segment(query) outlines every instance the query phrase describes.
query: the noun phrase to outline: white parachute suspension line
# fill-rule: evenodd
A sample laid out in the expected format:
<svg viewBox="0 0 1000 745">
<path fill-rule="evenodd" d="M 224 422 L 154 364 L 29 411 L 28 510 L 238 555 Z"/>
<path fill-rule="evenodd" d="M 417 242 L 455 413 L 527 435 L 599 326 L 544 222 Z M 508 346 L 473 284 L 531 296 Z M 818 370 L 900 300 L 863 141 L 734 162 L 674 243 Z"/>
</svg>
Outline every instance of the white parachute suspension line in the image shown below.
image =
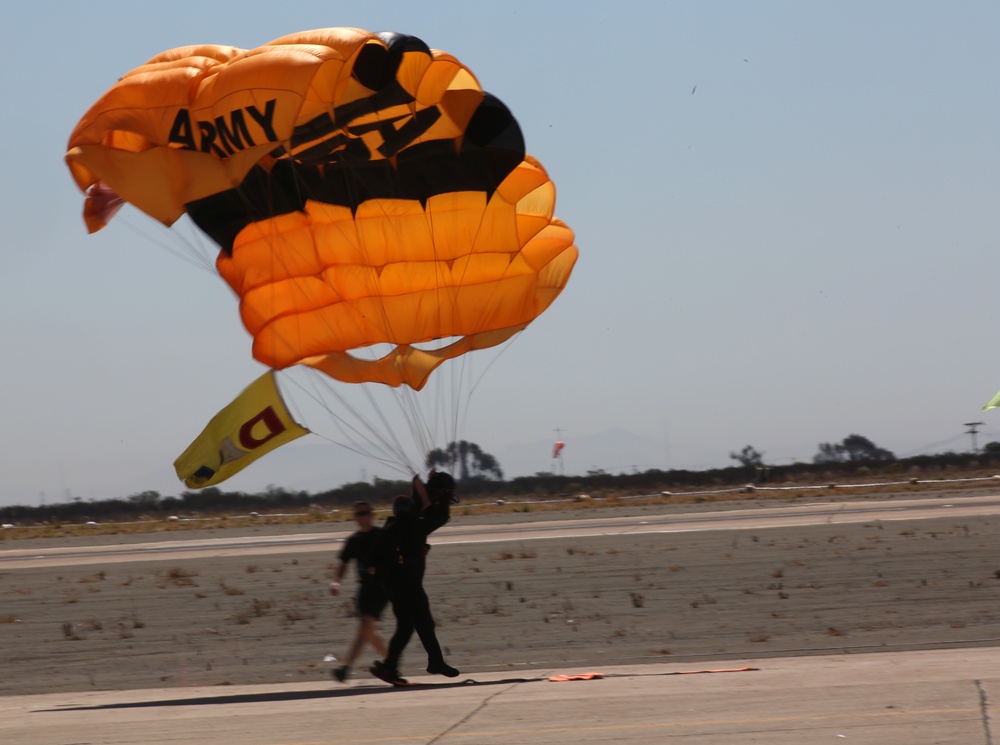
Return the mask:
<svg viewBox="0 0 1000 745">
<path fill-rule="evenodd" d="M 317 371 L 308 370 L 317 388 L 322 388 L 324 393 L 312 392 L 312 400 L 324 408 L 342 436 L 353 443 L 360 439 L 364 445 L 344 445 L 348 449 L 412 475 L 421 471 L 427 443 L 431 440 L 426 419 L 421 407 L 417 392 L 403 386 L 396 388 L 377 383 L 346 384 L 338 382 Z M 400 439 L 397 433 L 398 426 L 391 422 L 385 407 L 379 399 L 388 396 L 395 400 L 395 407 L 420 451 L 420 461 L 416 464 L 407 453 L 411 450 Z M 347 392 L 363 397 L 372 414 L 367 415 L 350 402 Z M 338 403 L 338 411 L 328 403 L 332 399 Z M 351 421 L 340 410 L 349 412 Z M 350 168 L 349 164 L 341 163 L 342 168 Z M 360 355 L 356 349 L 352 354 Z"/>
<path fill-rule="evenodd" d="M 126 202 L 123 209 L 114 221 L 142 238 L 144 242 L 154 245 L 169 254 L 200 270 L 218 276 L 214 263 L 214 254 L 219 250 L 190 225 L 192 235 L 186 235 L 181 228 L 187 221 L 186 216 L 173 225 L 167 226 Z M 141 224 L 136 219 L 141 220 Z"/>
<path fill-rule="evenodd" d="M 303 366 L 300 371 L 311 381 L 311 390 L 300 384 L 300 390 L 306 391 L 314 403 L 325 410 L 331 423 L 346 441 L 338 443 L 346 449 L 390 467 L 402 473 L 410 473 L 414 470 L 406 455 L 406 449 L 397 436 L 396 429 L 389 420 L 385 410 L 378 400 L 378 392 L 374 390 L 374 386 L 384 387 L 379 384 L 347 384 L 335 380 L 318 371 Z M 353 403 L 348 393 L 362 396 L 371 414 L 362 411 Z M 270 256 L 273 262 L 278 262 L 282 252 L 273 251 Z M 289 370 L 283 379 L 294 382 L 294 377 Z M 314 433 L 331 441 L 335 441 L 319 433 L 311 427 Z M 330 401 L 336 401 L 336 408 Z M 278 237 L 271 240 L 282 240 Z"/>
<path fill-rule="evenodd" d="M 372 426 L 362 412 L 354 411 L 353 415 L 380 444 L 385 455 L 383 462 L 393 461 L 398 470 L 414 475 L 422 471 L 422 462 L 416 463 L 407 454 L 410 450 L 400 439 L 396 426 L 390 420 L 385 406 L 381 404 L 379 398 L 391 398 L 398 412 L 418 449 L 423 447 L 427 425 L 421 411 L 419 401 L 416 397 L 417 392 L 404 385 L 396 388 L 380 383 L 361 383 L 350 386 L 362 395 L 379 426 Z M 341 384 L 324 377 L 324 385 L 342 405 L 347 403 L 345 395 L 340 397 L 337 386 Z M 388 326 L 388 316 L 383 304 L 378 304 L 385 322 Z M 345 171 L 350 168 L 350 163 L 341 163 Z M 361 356 L 360 350 L 353 350 L 351 354 Z M 361 250 L 367 254 L 367 248 L 362 244 Z M 372 360 L 378 354 L 372 349 Z M 396 235 L 400 241 L 404 238 L 400 235 Z M 369 270 L 374 274 L 376 269 Z M 317 373 L 321 378 L 323 373 Z"/>
<path fill-rule="evenodd" d="M 315 370 L 303 369 L 295 372 L 304 373 L 312 382 L 311 386 L 304 385 L 290 370 L 277 370 L 283 387 L 294 387 L 328 413 L 330 420 L 343 438 L 341 442 L 309 427 L 313 434 L 360 456 L 371 459 L 404 475 L 415 472 L 405 456 L 405 447 L 400 443 L 379 404 L 365 384 L 355 387 L 365 391 L 368 403 L 380 425 L 368 424 L 370 418 L 336 390 L 336 382 Z M 154 245 L 174 257 L 217 278 L 229 289 L 219 275 L 214 261 L 220 248 L 196 228 L 186 216 L 170 227 L 127 204 L 116 221 L 141 237 L 144 242 Z M 293 400 L 288 400 L 289 407 L 299 409 L 297 420 L 310 424 Z M 329 402 L 333 398 L 349 416 L 340 416 Z M 244 203 L 250 218 L 261 218 L 254 214 L 250 203 Z M 231 322 L 241 325 L 237 314 Z"/>
<path fill-rule="evenodd" d="M 435 424 L 435 430 L 444 432 L 439 437 L 433 437 L 433 433 L 428 433 L 428 440 L 423 447 L 423 452 L 428 455 L 437 448 L 446 450 L 453 443 L 457 443 L 463 439 L 464 419 L 470 404 L 470 397 L 464 393 L 466 373 L 473 363 L 474 354 L 463 354 L 442 364 L 434 373 L 428 383 L 436 388 L 437 392 L 432 398 L 432 403 L 436 403 L 436 409 L 433 413 L 432 420 Z M 437 290 L 441 312 L 447 312 L 449 308 L 454 322 L 457 305 L 456 296 L 461 290 L 439 273 L 437 277 Z M 433 237 L 435 231 L 433 210 L 425 213 L 428 223 L 428 229 Z M 436 266 L 443 266 L 439 261 Z"/>
<path fill-rule="evenodd" d="M 459 360 L 454 360 L 458 369 L 452 376 L 452 400 L 454 404 L 448 442 L 458 444 L 461 440 L 460 433 L 465 431 L 473 395 L 488 372 L 519 336 L 521 332 L 517 332 L 509 339 L 497 346 L 491 348 L 492 355 L 481 355 L 485 350 L 460 356 Z M 475 361 L 481 356 L 485 359 L 488 357 L 488 363 L 477 375 L 472 368 Z M 486 212 L 485 210 L 472 240 L 474 244 L 477 240 L 483 228 Z M 500 198 L 495 191 L 487 201 L 487 207 L 491 198 Z M 494 282 L 492 293 L 496 292 L 500 282 Z M 501 280 L 512 264 L 508 264 L 500 278 Z M 467 392 L 463 392 L 467 385 Z"/>
<path fill-rule="evenodd" d="M 310 371 L 317 380 L 321 380 L 328 395 L 315 395 L 314 400 L 321 404 L 333 397 L 356 420 L 357 425 L 347 422 L 346 418 L 329 406 L 324 407 L 343 435 L 352 441 L 359 437 L 366 443 L 365 454 L 385 463 L 394 460 L 412 472 L 419 472 L 425 464 L 424 460 L 434 447 L 460 441 L 469 414 L 472 395 L 485 374 L 507 347 L 508 341 L 496 350 L 485 370 L 474 376 L 474 365 L 482 355 L 482 351 L 447 361 L 430 376 L 424 392 L 415 391 L 404 385 L 397 388 L 376 384 L 349 385 L 353 389 L 360 389 L 379 424 L 375 426 L 340 393 L 342 385 L 318 372 Z M 408 450 L 400 441 L 379 399 L 379 394 L 386 394 L 392 398 L 419 452 L 419 462 L 415 465 L 406 454 Z M 459 292 L 439 277 L 438 289 L 442 309 L 448 305 L 444 295 Z M 428 211 L 429 229 L 433 235 L 433 213 Z M 341 161 L 340 166 L 346 171 L 352 167 L 350 161 Z M 406 236 L 397 233 L 396 239 L 402 242 Z M 349 189 L 352 184 L 348 179 L 345 184 Z"/>
<path fill-rule="evenodd" d="M 317 404 L 327 410 L 335 427 L 340 433 L 341 439 L 337 440 L 319 431 L 312 431 L 315 435 L 354 454 L 373 460 L 403 475 L 412 475 L 411 470 L 400 464 L 400 446 L 381 436 L 379 432 L 392 432 L 390 428 L 384 427 L 379 430 L 371 426 L 356 426 L 352 422 L 365 422 L 365 417 L 344 398 L 343 403 L 351 413 L 351 418 L 335 415 L 330 406 L 328 397 L 336 398 L 335 381 L 314 370 L 304 369 L 300 371 L 311 382 L 308 386 L 289 374 L 282 377 L 282 384 L 296 387 Z M 319 390 L 325 388 L 325 393 Z"/>
<path fill-rule="evenodd" d="M 280 380 L 297 388 L 327 412 L 331 421 L 347 442 L 338 442 L 310 427 L 316 435 L 399 471 L 412 473 L 422 471 L 427 454 L 436 447 L 459 441 L 466 424 L 472 395 L 487 371 L 507 347 L 505 342 L 483 372 L 474 377 L 472 355 L 462 355 L 446 362 L 431 375 L 427 385 L 432 395 L 423 395 L 405 386 L 394 388 L 380 384 L 341 384 L 315 370 L 306 370 L 314 385 L 306 387 L 286 370 Z M 136 214 L 167 230 L 172 240 L 162 240 L 125 219 L 126 226 L 166 251 L 198 268 L 217 276 L 215 257 L 219 250 L 216 244 L 205 237 L 188 220 L 168 228 L 135 209 Z M 409 456 L 384 408 L 373 391 L 376 386 L 395 400 L 395 405 L 419 452 L 419 462 L 415 464 Z M 343 385 L 360 391 L 373 413 L 370 417 L 339 392 Z M 253 219 L 266 217 L 255 212 L 251 204 L 246 202 L 247 215 Z M 458 292 L 440 281 L 439 294 Z M 338 402 L 338 410 L 330 405 L 331 398 Z M 176 249 L 175 242 L 183 244 L 184 250 Z M 278 254 L 273 252 L 271 261 L 278 261 Z M 187 229 L 188 236 L 181 232 L 181 226 Z"/>
<path fill-rule="evenodd" d="M 396 388 L 375 383 L 357 384 L 340 383 L 315 370 L 304 368 L 277 371 L 283 388 L 294 388 L 327 413 L 329 420 L 341 436 L 339 441 L 314 428 L 292 398 L 287 401 L 291 408 L 298 409 L 297 420 L 302 422 L 318 437 L 406 476 L 424 471 L 426 456 L 434 449 L 459 441 L 468 411 L 471 390 L 465 393 L 465 379 L 471 375 L 470 355 L 464 355 L 445 363 L 431 375 L 424 392 L 417 392 L 404 385 Z M 219 247 L 206 237 L 185 217 L 171 226 L 166 226 L 142 212 L 127 205 L 116 221 L 167 253 L 215 277 L 219 276 L 214 263 Z M 410 450 L 399 438 L 396 425 L 389 420 L 385 402 L 379 402 L 380 395 L 391 397 L 418 450 L 418 461 L 407 455 Z M 370 412 L 365 412 L 340 391 L 340 386 L 350 386 L 350 390 L 361 395 Z M 261 217 L 253 215 L 251 205 L 245 204 L 249 217 Z M 474 390 L 484 372 L 471 384 Z M 277 261 L 279 252 L 273 252 L 271 261 Z M 238 314 L 231 321 L 239 324 Z M 308 378 L 308 385 L 297 378 Z"/>
<path fill-rule="evenodd" d="M 382 424 L 383 430 L 395 433 L 371 389 L 377 386 L 380 392 L 389 396 L 395 401 L 395 408 L 405 423 L 419 454 L 419 463 L 413 464 L 406 456 L 406 449 L 393 434 L 392 440 L 396 445 L 395 451 L 400 461 L 408 464 L 412 472 L 422 471 L 427 456 L 435 446 L 457 441 L 463 411 L 468 411 L 468 395 L 462 396 L 462 372 L 468 364 L 468 355 L 462 355 L 459 359 L 446 361 L 442 366 L 432 373 L 423 391 L 418 392 L 404 385 L 394 388 L 378 384 L 362 385 L 371 407 Z M 441 308 L 445 307 L 443 294 L 454 291 L 439 276 L 438 287 Z M 345 161 L 339 165 L 347 172 L 351 167 L 351 162 Z M 397 231 L 395 238 L 402 243 L 407 238 Z M 387 226 L 394 224 L 390 216 L 384 211 Z M 389 318 L 385 313 L 382 320 L 389 326 Z M 451 380 L 449 395 L 449 387 L 444 384 L 443 380 Z M 367 204 L 382 205 L 377 199 Z M 428 224 L 428 229 L 433 236 L 433 224 Z M 442 442 L 441 428 L 445 433 Z M 349 180 L 345 186 L 352 186 Z M 427 411 L 431 406 L 435 411 Z"/>
</svg>

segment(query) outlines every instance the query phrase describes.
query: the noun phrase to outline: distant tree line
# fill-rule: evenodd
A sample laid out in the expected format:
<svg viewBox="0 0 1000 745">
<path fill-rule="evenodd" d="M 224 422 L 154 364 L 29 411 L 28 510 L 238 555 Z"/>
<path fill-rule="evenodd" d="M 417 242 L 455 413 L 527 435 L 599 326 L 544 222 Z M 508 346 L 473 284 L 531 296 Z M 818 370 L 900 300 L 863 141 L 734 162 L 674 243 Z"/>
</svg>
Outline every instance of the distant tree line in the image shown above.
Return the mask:
<svg viewBox="0 0 1000 745">
<path fill-rule="evenodd" d="M 897 459 L 891 451 L 876 446 L 869 438 L 856 434 L 851 434 L 838 443 L 819 443 L 817 453 L 811 461 L 815 464 L 879 462 L 891 462 Z M 748 444 L 740 452 L 731 452 L 729 457 L 746 467 L 765 467 L 764 454 Z"/>
<path fill-rule="evenodd" d="M 924 479 L 959 469 L 1000 467 L 1000 442 L 989 442 L 980 453 L 945 453 L 899 459 L 860 435 L 850 435 L 839 444 L 822 443 L 812 462 L 767 466 L 763 453 L 749 445 L 731 456 L 739 465 L 702 471 L 652 469 L 635 473 L 612 474 L 595 468 L 582 475 L 563 475 L 547 472 L 502 481 L 499 464 L 477 448 L 466 447 L 467 466 L 463 468 L 461 444 L 428 455 L 428 466 L 452 468 L 459 481 L 459 497 L 465 499 L 571 495 L 582 493 L 600 495 L 652 493 L 727 486 L 763 481 L 823 481 L 879 473 L 889 475 L 919 471 Z M 322 492 L 289 491 L 274 485 L 259 493 L 224 491 L 216 487 L 165 496 L 155 491 L 146 491 L 122 498 L 90 501 L 76 500 L 49 505 L 0 507 L 0 522 L 21 524 L 64 523 L 165 519 L 169 516 L 238 514 L 314 510 L 319 520 L 332 509 L 348 509 L 358 499 L 387 507 L 395 495 L 409 492 L 409 481 L 376 479 L 372 482 L 355 482 Z"/>
</svg>

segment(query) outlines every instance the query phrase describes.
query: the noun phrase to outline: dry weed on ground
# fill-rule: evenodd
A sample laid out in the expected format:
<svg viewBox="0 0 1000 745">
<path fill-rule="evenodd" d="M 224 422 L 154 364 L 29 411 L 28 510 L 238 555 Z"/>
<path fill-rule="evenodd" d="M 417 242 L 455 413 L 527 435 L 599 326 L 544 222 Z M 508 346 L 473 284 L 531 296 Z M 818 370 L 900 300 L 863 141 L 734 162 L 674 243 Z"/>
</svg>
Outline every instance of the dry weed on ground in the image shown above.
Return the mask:
<svg viewBox="0 0 1000 745">
<path fill-rule="evenodd" d="M 1000 643 L 1000 562 L 995 555 L 1000 519 L 972 518 L 763 530 L 641 535 L 470 545 L 436 545 L 431 552 L 426 584 L 448 659 L 468 674 L 481 670 L 570 667 L 669 659 L 685 666 L 696 660 Z M 84 566 L 0 571 L 0 645 L 6 650 L 0 694 L 71 690 L 329 680 L 325 654 L 343 655 L 355 630 L 350 597 L 331 598 L 326 591 L 336 557 L 330 552 L 280 557 L 236 557 L 110 565 L 99 571 Z M 421 673 L 425 661 L 415 638 L 404 657 L 403 672 Z M 392 633 L 391 613 L 387 612 L 381 630 Z"/>
</svg>

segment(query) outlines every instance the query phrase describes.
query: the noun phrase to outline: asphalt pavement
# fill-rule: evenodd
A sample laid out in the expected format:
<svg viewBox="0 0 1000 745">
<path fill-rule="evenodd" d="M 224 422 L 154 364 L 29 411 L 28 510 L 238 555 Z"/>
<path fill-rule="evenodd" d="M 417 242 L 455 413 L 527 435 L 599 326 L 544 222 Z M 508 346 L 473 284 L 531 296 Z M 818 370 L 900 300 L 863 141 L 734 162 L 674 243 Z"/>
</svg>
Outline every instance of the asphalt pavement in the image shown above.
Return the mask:
<svg viewBox="0 0 1000 745">
<path fill-rule="evenodd" d="M 984 647 L 828 656 L 788 657 L 689 663 L 668 661 L 637 666 L 610 665 L 579 669 L 520 669 L 503 672 L 479 672 L 452 680 L 432 676 L 412 677 L 413 687 L 394 689 L 366 677 L 341 684 L 330 682 L 74 692 L 0 698 L 0 743 L 7 745 L 201 744 L 208 745 L 334 745 L 357 743 L 484 745 L 495 743 L 644 743 L 810 745 L 814 743 L 892 745 L 1000 745 L 1000 726 L 992 710 L 1000 695 L 1000 648 Z M 43 564 L 135 560 L 135 554 L 259 552 L 301 550 L 299 545 L 274 545 L 254 538 L 250 545 L 187 542 L 143 548 L 121 546 L 111 549 L 5 551 L 5 569 Z M 815 506 L 725 516 L 727 529 L 846 521 L 909 519 L 908 505 L 895 504 L 871 508 Z M 544 534 L 600 534 L 721 529 L 718 516 L 597 520 L 548 526 Z M 921 505 L 949 513 L 996 513 L 996 504 L 978 500 L 942 500 Z M 487 535 L 442 531 L 442 541 L 511 540 L 511 534 Z M 290 540 L 310 549 L 313 538 L 294 537 Z M 523 541 L 537 526 L 517 527 Z"/>
<path fill-rule="evenodd" d="M 696 745 L 716 743 L 923 745 L 994 745 L 996 727 L 991 708 L 1000 695 L 1000 649 L 986 648 L 818 657 L 764 659 L 689 666 L 670 664 L 601 667 L 584 670 L 520 670 L 515 673 L 482 673 L 450 680 L 428 676 L 413 678 L 414 687 L 395 689 L 364 679 L 343 684 L 327 683 L 72 693 L 0 698 L 0 742 L 15 745 L 80 745 L 178 743 L 197 745 L 334 745 L 361 743 L 484 745 L 495 743 L 682 743 Z M 590 679 L 571 679 L 586 672 L 600 675 Z M 549 676 L 568 676 L 570 680 L 551 681 Z"/>
</svg>

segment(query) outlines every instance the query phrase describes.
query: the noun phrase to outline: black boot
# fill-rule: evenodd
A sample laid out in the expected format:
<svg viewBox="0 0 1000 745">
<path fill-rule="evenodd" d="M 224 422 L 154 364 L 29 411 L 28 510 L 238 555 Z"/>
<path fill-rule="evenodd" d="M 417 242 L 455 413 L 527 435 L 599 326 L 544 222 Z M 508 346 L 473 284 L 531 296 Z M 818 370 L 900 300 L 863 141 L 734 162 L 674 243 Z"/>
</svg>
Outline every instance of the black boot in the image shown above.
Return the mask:
<svg viewBox="0 0 1000 745">
<path fill-rule="evenodd" d="M 456 677 L 461 673 L 458 669 L 451 666 L 442 660 L 439 661 L 431 662 L 430 661 L 426 669 L 429 674 L 437 674 L 452 678 Z"/>
<path fill-rule="evenodd" d="M 372 675 L 394 686 L 401 685 L 405 685 L 409 682 L 400 676 L 398 670 L 389 667 L 381 661 L 377 661 L 368 669 Z"/>
</svg>

